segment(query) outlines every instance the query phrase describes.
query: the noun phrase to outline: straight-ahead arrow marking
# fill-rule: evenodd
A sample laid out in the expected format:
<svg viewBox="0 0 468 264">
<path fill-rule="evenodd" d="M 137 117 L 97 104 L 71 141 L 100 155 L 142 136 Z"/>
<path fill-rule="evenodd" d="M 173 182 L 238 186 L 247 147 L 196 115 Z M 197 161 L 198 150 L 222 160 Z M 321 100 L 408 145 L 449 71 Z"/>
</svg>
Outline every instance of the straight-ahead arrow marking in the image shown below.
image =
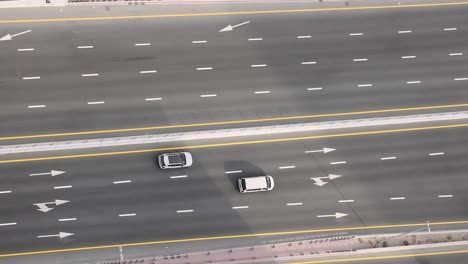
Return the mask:
<svg viewBox="0 0 468 264">
<path fill-rule="evenodd" d="M 60 232 L 58 234 L 46 235 L 41 235 L 36 237 L 41 238 L 57 237 L 62 238 L 67 237 L 73 235 L 74 235 L 74 233 Z"/>
<path fill-rule="evenodd" d="M 349 215 L 347 214 L 335 212 L 337 213 L 330 215 L 317 215 L 318 218 L 322 218 L 331 217 L 339 218 Z"/>
<path fill-rule="evenodd" d="M 16 34 L 10 35 L 12 34 L 8 34 L 1 38 L 0 37 L 0 41 L 12 40 L 12 38 L 17 36 L 31 32 L 31 30 L 26 30 L 28 31 L 24 31 Z"/>
<path fill-rule="evenodd" d="M 322 177 L 317 177 L 309 178 L 314 181 L 316 182 L 314 184 L 318 186 L 322 186 L 328 183 L 329 182 L 325 182 L 321 179 L 328 179 L 332 180 L 341 177 L 342 175 L 329 174 L 328 176 Z"/>
<path fill-rule="evenodd" d="M 231 31 L 235 28 L 246 24 L 250 23 L 250 21 L 245 21 L 245 22 L 232 26 L 233 25 L 229 25 L 219 31 L 220 32 L 224 32 Z"/>
<path fill-rule="evenodd" d="M 329 148 L 324 147 L 323 149 L 317 150 L 313 150 L 305 151 L 305 153 L 315 153 L 319 152 L 328 153 L 336 150 L 337 149 Z"/>
<path fill-rule="evenodd" d="M 60 175 L 66 173 L 66 171 L 51 170 L 50 172 L 41 173 L 37 173 L 29 174 L 29 176 L 39 176 L 48 175 L 55 176 Z"/>
</svg>

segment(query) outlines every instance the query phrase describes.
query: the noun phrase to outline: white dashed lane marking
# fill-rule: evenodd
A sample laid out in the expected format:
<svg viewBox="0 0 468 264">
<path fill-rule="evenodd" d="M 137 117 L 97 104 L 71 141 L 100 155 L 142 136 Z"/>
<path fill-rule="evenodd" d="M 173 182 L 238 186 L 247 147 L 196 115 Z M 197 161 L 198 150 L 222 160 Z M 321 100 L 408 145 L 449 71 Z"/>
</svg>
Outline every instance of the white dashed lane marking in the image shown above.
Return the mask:
<svg viewBox="0 0 468 264">
<path fill-rule="evenodd" d="M 200 95 L 201 98 L 214 97 L 218 96 L 215 94 L 206 94 L 204 95 Z"/>
<path fill-rule="evenodd" d="M 28 108 L 44 108 L 47 106 L 45 105 L 32 105 L 28 106 Z"/>
<path fill-rule="evenodd" d="M 397 158 L 393 156 L 391 157 L 385 157 L 379 158 L 382 160 L 392 160 Z"/>
<path fill-rule="evenodd" d="M 234 206 L 236 207 L 232 207 L 232 209 L 247 209 L 250 207 L 248 206 Z"/>
<path fill-rule="evenodd" d="M 92 102 L 87 102 L 88 106 L 89 105 L 104 104 L 106 102 L 102 101 L 96 101 Z"/>
<path fill-rule="evenodd" d="M 263 40 L 263 38 L 249 38 L 248 41 L 259 41 Z"/>
<path fill-rule="evenodd" d="M 92 77 L 99 76 L 99 73 L 89 73 L 87 74 L 83 74 L 80 76 L 85 77 Z"/>
<path fill-rule="evenodd" d="M 78 218 L 61 218 L 63 219 L 58 219 L 59 222 L 74 221 L 78 220 L 76 219 Z"/>
<path fill-rule="evenodd" d="M 0 226 L 8 226 L 15 225 L 18 223 L 14 222 L 10 222 L 12 223 L 0 223 Z"/>
<path fill-rule="evenodd" d="M 52 187 L 55 189 L 65 189 L 72 188 L 72 185 L 68 185 L 66 186 L 58 186 Z"/>
<path fill-rule="evenodd" d="M 199 67 L 197 68 L 196 69 L 196 70 L 201 71 L 211 70 L 214 68 L 212 67 Z"/>
<path fill-rule="evenodd" d="M 268 94 L 271 92 L 269 91 L 255 91 L 255 94 Z"/>
<path fill-rule="evenodd" d="M 451 198 L 454 196 L 452 195 L 438 195 L 439 198 Z"/>
<path fill-rule="evenodd" d="M 361 36 L 364 34 L 362 33 L 351 33 L 348 35 L 353 36 Z"/>
<path fill-rule="evenodd" d="M 337 161 L 333 162 L 330 162 L 331 165 L 345 164 L 348 162 L 344 161 Z"/>
<path fill-rule="evenodd" d="M 189 177 L 187 176 L 189 175 L 179 175 L 177 176 L 173 176 L 169 177 L 172 179 L 185 178 Z"/>
<path fill-rule="evenodd" d="M 81 49 L 91 49 L 95 47 L 90 45 L 88 46 L 79 46 L 76 48 Z"/>
<path fill-rule="evenodd" d="M 390 198 L 390 200 L 404 200 L 407 198 L 403 197 L 394 197 Z"/>
<path fill-rule="evenodd" d="M 150 43 L 136 43 L 135 46 L 149 46 L 152 44 Z"/>
<path fill-rule="evenodd" d="M 145 98 L 145 101 L 157 101 L 162 100 L 162 98 Z"/>
<path fill-rule="evenodd" d="M 265 67 L 268 65 L 266 64 L 255 64 L 250 66 L 253 68 Z"/>
<path fill-rule="evenodd" d="M 235 170 L 231 171 L 225 171 L 226 175 L 227 174 L 242 173 L 242 170 Z"/>
<path fill-rule="evenodd" d="M 130 213 L 126 214 L 119 214 L 119 217 L 123 217 L 136 216 L 136 213 Z"/>
<path fill-rule="evenodd" d="M 119 184 L 130 183 L 133 181 L 129 180 L 124 180 L 122 181 L 114 181 L 113 184 Z"/>
<path fill-rule="evenodd" d="M 304 204 L 300 202 L 298 203 L 288 203 L 285 205 L 290 206 L 297 206 L 302 205 Z"/>
<path fill-rule="evenodd" d="M 34 80 L 42 78 L 39 76 L 32 76 L 30 77 L 22 77 L 23 80 Z"/>
<path fill-rule="evenodd" d="M 340 200 L 337 202 L 342 203 L 351 203 L 355 201 L 353 200 Z"/>
<path fill-rule="evenodd" d="M 371 87 L 374 85 L 372 84 L 358 84 L 357 87 Z"/>
<path fill-rule="evenodd" d="M 194 212 L 194 210 L 178 210 L 177 213 L 189 213 Z"/>
<path fill-rule="evenodd" d="M 198 44 L 207 43 L 207 41 L 205 40 L 200 40 L 198 41 L 192 41 L 193 44 Z"/>
<path fill-rule="evenodd" d="M 311 88 L 307 88 L 307 91 L 321 90 L 324 88 L 320 87 L 315 87 Z"/>
<path fill-rule="evenodd" d="M 318 63 L 315 61 L 305 61 L 300 63 L 303 65 L 312 65 Z"/>
<path fill-rule="evenodd" d="M 455 81 L 461 81 L 468 80 L 468 78 L 466 77 L 461 77 L 459 78 L 454 78 Z"/>
<path fill-rule="evenodd" d="M 356 58 L 358 59 L 353 59 L 354 62 L 359 62 L 368 61 L 368 59 L 366 58 Z"/>
<path fill-rule="evenodd" d="M 437 152 L 435 153 L 430 153 L 429 156 L 434 156 L 443 155 L 446 153 L 442 152 Z"/>
<path fill-rule="evenodd" d="M 297 36 L 298 39 L 307 39 L 312 37 L 309 35 L 300 35 L 302 36 Z"/>
<path fill-rule="evenodd" d="M 463 53 L 450 53 L 449 56 L 459 56 L 463 55 Z"/>
<path fill-rule="evenodd" d="M 17 49 L 17 51 L 33 51 L 36 49 L 32 48 L 20 48 L 22 49 Z"/>
<path fill-rule="evenodd" d="M 455 31 L 458 29 L 456 28 L 444 28 L 444 31 Z"/>
<path fill-rule="evenodd" d="M 412 31 L 410 30 L 401 30 L 403 31 L 398 31 L 399 34 L 405 34 L 412 33 Z"/>
<path fill-rule="evenodd" d="M 409 55 L 411 56 L 403 56 L 400 58 L 405 59 L 412 59 L 417 57 L 413 55 Z"/>
<path fill-rule="evenodd" d="M 420 81 L 408 81 L 405 83 L 410 84 L 419 84 L 422 82 Z"/>
<path fill-rule="evenodd" d="M 291 166 L 282 166 L 278 168 L 280 169 L 291 169 L 296 167 L 293 165 L 289 165 Z"/>
<path fill-rule="evenodd" d="M 11 193 L 13 192 L 10 190 L 6 191 L 0 191 L 0 194 L 4 194 Z"/>
<path fill-rule="evenodd" d="M 138 73 L 144 74 L 153 73 L 157 73 L 157 71 L 155 70 L 143 70 L 145 71 L 141 71 Z"/>
</svg>

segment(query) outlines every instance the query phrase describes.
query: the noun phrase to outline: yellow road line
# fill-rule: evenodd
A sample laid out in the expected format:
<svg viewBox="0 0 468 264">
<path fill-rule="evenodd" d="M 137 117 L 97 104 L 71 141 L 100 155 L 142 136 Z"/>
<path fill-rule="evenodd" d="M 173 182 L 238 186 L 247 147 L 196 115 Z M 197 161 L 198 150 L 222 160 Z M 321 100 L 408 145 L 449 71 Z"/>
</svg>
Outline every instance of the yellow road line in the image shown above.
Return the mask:
<svg viewBox="0 0 468 264">
<path fill-rule="evenodd" d="M 105 130 L 86 131 L 76 132 L 71 132 L 48 134 L 43 134 L 16 136 L 0 137 L 0 140 L 12 140 L 38 138 L 70 136 L 87 135 L 95 134 L 118 133 L 139 131 L 156 130 L 166 129 L 183 128 L 196 127 L 213 126 L 237 124 L 256 123 L 276 121 L 294 120 L 301 119 L 308 119 L 328 117 L 346 116 L 370 114 L 387 113 L 410 111 L 432 110 L 439 109 L 444 109 L 462 107 L 468 107 L 468 103 L 466 104 L 436 105 L 432 106 L 425 106 L 404 108 L 382 109 L 361 111 L 349 112 L 332 113 L 308 115 L 294 116 L 278 117 L 257 119 L 237 120 L 199 123 L 158 126 L 144 127 L 129 128 Z"/>
<path fill-rule="evenodd" d="M 424 253 L 420 253 L 406 254 L 398 255 L 376 256 L 370 257 L 348 258 L 339 259 L 325 260 L 307 261 L 303 262 L 291 262 L 288 264 L 312 264 L 333 263 L 337 263 L 348 262 L 361 261 L 380 260 L 391 259 L 395 259 L 415 257 L 432 256 L 446 255 L 461 254 L 467 254 L 468 250 L 455 250 L 453 251 L 430 252 Z"/>
<path fill-rule="evenodd" d="M 6 20 L 0 20 L 0 23 L 25 23 L 48 22 L 80 21 L 112 20 L 131 19 L 165 18 L 184 17 L 222 16 L 229 15 L 252 15 L 267 14 L 290 13 L 322 12 L 325 11 L 339 11 L 362 10 L 391 9 L 411 8 L 432 7 L 457 6 L 468 4 L 468 2 L 450 2 L 448 3 L 438 3 L 416 4 L 381 6 L 346 7 L 338 8 L 318 8 L 314 9 L 310 8 L 306 9 L 297 9 L 275 10 L 246 11 L 228 12 L 219 12 L 197 13 L 166 14 L 152 15 L 117 16 L 87 17 L 63 18 L 30 19 Z"/>
<path fill-rule="evenodd" d="M 242 238 L 261 237 L 283 235 L 305 234 L 326 232 L 349 231 L 354 231 L 378 229 L 384 229 L 401 228 L 412 227 L 427 226 L 427 222 L 421 223 L 399 224 L 392 225 L 388 225 L 366 226 L 362 227 L 358 226 L 350 227 L 320 229 L 304 230 L 272 232 L 252 234 L 245 234 L 222 236 L 205 237 L 169 240 L 152 241 L 132 243 L 94 246 L 71 248 L 37 251 L 12 253 L 4 254 L 0 254 L 0 258 L 9 257 L 33 255 L 55 253 L 79 251 L 125 247 L 130 247 L 151 245 L 164 244 L 188 242 L 207 241 L 212 240 L 231 239 Z M 431 226 L 452 225 L 468 224 L 468 220 L 461 220 L 459 221 L 431 222 Z"/>
<path fill-rule="evenodd" d="M 435 126 L 423 127 L 404 128 L 398 129 L 380 130 L 334 134 L 319 135 L 298 137 L 283 138 L 260 140 L 244 141 L 221 143 L 199 145 L 183 146 L 159 148 L 134 150 L 109 152 L 81 154 L 58 156 L 54 156 L 31 158 L 4 160 L 0 160 L 0 164 L 26 162 L 51 160 L 70 159 L 74 158 L 95 157 L 117 155 L 133 154 L 153 152 L 158 152 L 174 150 L 189 149 L 211 148 L 218 147 L 235 146 L 256 144 L 281 142 L 316 139 L 353 136 L 368 135 L 403 132 L 418 131 L 441 129 L 455 128 L 468 127 L 468 123 L 463 124 L 459 124 Z"/>
</svg>

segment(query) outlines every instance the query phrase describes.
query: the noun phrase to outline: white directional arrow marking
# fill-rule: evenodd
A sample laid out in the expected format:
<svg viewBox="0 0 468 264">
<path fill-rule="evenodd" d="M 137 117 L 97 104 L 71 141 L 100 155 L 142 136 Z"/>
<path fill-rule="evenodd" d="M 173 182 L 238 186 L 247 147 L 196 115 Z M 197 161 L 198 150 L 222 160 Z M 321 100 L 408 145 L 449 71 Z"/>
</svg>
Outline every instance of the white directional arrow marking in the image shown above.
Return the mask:
<svg viewBox="0 0 468 264">
<path fill-rule="evenodd" d="M 0 41 L 12 40 L 12 38 L 17 36 L 31 32 L 31 30 L 29 30 L 15 34 L 11 35 L 12 34 L 8 34 L 4 36 L 1 39 L 0 37 Z"/>
<path fill-rule="evenodd" d="M 67 237 L 73 235 L 74 235 L 74 233 L 60 232 L 58 234 L 46 235 L 41 235 L 36 237 L 41 238 L 57 237 L 62 238 Z"/>
<path fill-rule="evenodd" d="M 43 173 L 39 173 L 29 174 L 29 176 L 37 176 L 48 175 L 55 176 L 66 173 L 66 171 L 51 170 L 50 172 Z"/>
<path fill-rule="evenodd" d="M 49 207 L 46 205 L 51 204 L 55 204 L 56 206 L 70 202 L 71 201 L 63 200 L 59 200 L 57 199 L 53 202 L 36 203 L 33 205 L 38 206 L 38 209 L 36 210 L 43 212 L 47 212 L 53 210 L 54 208 Z"/>
<path fill-rule="evenodd" d="M 318 218 L 332 217 L 339 218 L 349 215 L 347 214 L 336 212 L 335 214 L 331 215 L 317 215 Z"/>
<path fill-rule="evenodd" d="M 315 153 L 319 152 L 328 153 L 336 150 L 337 149 L 329 148 L 324 147 L 323 149 L 319 150 L 315 150 L 305 151 L 305 153 Z"/>
<path fill-rule="evenodd" d="M 224 32 L 231 31 L 235 28 L 246 24 L 250 23 L 250 21 L 247 21 L 233 26 L 231 25 L 229 25 L 219 31 L 220 32 Z"/>
<path fill-rule="evenodd" d="M 318 186 L 322 186 L 328 183 L 329 182 L 325 182 L 321 179 L 328 179 L 332 180 L 341 177 L 342 175 L 329 174 L 328 176 L 324 177 L 319 177 L 309 178 L 314 181 L 316 182 L 314 184 Z"/>
</svg>

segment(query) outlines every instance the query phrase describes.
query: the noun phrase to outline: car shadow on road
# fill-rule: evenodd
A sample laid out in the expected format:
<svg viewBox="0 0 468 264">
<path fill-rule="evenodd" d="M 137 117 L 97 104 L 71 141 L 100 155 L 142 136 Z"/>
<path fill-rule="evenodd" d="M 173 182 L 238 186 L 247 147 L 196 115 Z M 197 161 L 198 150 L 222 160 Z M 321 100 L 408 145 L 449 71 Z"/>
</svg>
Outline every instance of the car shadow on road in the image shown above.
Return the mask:
<svg viewBox="0 0 468 264">
<path fill-rule="evenodd" d="M 228 180 L 230 181 L 234 188 L 238 188 L 237 180 L 241 178 L 261 176 L 267 174 L 261 168 L 255 165 L 248 161 L 244 160 L 232 160 L 224 162 L 224 167 Z"/>
</svg>

